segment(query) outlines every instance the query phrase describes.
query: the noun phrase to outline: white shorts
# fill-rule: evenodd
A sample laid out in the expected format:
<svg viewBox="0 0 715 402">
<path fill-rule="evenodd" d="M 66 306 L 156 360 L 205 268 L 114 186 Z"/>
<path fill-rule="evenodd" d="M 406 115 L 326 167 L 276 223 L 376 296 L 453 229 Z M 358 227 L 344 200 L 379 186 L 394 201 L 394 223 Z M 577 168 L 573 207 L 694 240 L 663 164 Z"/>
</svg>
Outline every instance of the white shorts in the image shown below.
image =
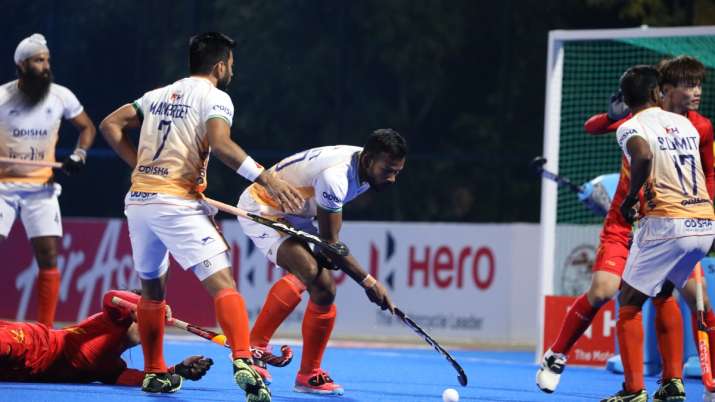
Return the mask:
<svg viewBox="0 0 715 402">
<path fill-rule="evenodd" d="M 245 218 L 238 217 L 239 222 L 245 235 L 250 238 L 258 249 L 266 256 L 268 260 L 277 265 L 277 252 L 279 247 L 289 236 L 264 225 Z M 318 230 L 313 223 L 314 219 L 289 215 L 285 215 L 280 217 L 292 226 L 296 228 L 312 234 L 318 234 Z M 244 191 L 241 196 L 237 205 L 238 208 L 256 214 L 265 213 L 265 208 L 254 199 L 248 191 Z M 311 243 L 310 247 L 313 247 Z"/>
<path fill-rule="evenodd" d="M 681 289 L 685 284 L 696 263 L 703 258 L 710 248 L 715 238 L 714 224 L 710 220 L 654 218 L 643 218 L 633 241 L 626 264 L 622 279 L 632 287 L 649 296 L 654 297 L 660 292 L 665 281 L 668 280 Z"/>
<path fill-rule="evenodd" d="M 56 183 L 46 184 L 0 183 L 0 236 L 7 237 L 16 218 L 19 213 L 28 238 L 32 238 L 48 236 L 56 236 L 61 237 L 63 233 L 59 203 L 57 198 L 61 192 L 61 186 Z"/>
<path fill-rule="evenodd" d="M 201 281 L 214 273 L 231 266 L 227 251 L 229 247 L 211 219 L 202 208 L 199 202 L 166 195 L 141 193 L 142 197 L 133 197 L 130 192 L 125 199 L 125 209 L 133 255 L 134 267 L 142 279 L 154 279 L 163 275 L 168 270 L 168 254 L 170 253 L 184 270 L 191 268 Z"/>
</svg>

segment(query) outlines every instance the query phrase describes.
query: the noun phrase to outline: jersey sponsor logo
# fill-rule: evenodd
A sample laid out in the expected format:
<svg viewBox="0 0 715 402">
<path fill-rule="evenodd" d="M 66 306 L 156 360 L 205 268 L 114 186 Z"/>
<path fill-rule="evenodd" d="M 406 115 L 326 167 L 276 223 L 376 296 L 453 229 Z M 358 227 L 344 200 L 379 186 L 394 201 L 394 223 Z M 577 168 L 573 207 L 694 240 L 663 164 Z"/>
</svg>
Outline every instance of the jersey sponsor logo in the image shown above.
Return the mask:
<svg viewBox="0 0 715 402">
<path fill-rule="evenodd" d="M 233 116 L 233 112 L 230 109 L 230 108 L 224 105 L 220 104 L 217 104 L 212 107 L 212 110 L 222 112 L 231 117 Z"/>
<path fill-rule="evenodd" d="M 180 101 L 183 97 L 183 93 L 180 91 L 176 91 L 171 94 L 170 99 L 171 102 L 176 102 Z"/>
<path fill-rule="evenodd" d="M 155 198 L 157 195 L 157 193 L 151 192 L 146 192 L 132 191 L 130 194 L 130 198 L 133 200 L 149 200 Z"/>
<path fill-rule="evenodd" d="M 45 160 L 45 153 L 46 152 L 34 147 L 30 147 L 28 152 L 18 152 L 12 148 L 8 149 L 8 157 L 15 159 L 32 160 Z"/>
<path fill-rule="evenodd" d="M 202 238 L 201 241 L 202 245 L 207 245 L 212 243 L 216 240 L 213 237 L 209 236 Z"/>
<path fill-rule="evenodd" d="M 622 145 L 626 138 L 633 134 L 637 133 L 637 130 L 632 128 L 628 129 L 626 129 L 626 130 L 622 132 L 618 139 L 618 143 Z"/>
<path fill-rule="evenodd" d="M 713 226 L 713 221 L 706 219 L 686 219 L 684 222 L 684 226 L 689 229 L 702 230 L 707 229 L 711 229 Z"/>
<path fill-rule="evenodd" d="M 695 205 L 697 204 L 708 203 L 711 201 L 707 199 L 697 198 L 691 198 L 681 201 L 681 205 L 684 206 Z"/>
<path fill-rule="evenodd" d="M 679 150 L 696 151 L 698 150 L 699 138 L 697 137 L 677 137 L 673 138 L 667 137 L 662 137 L 658 136 L 657 139 L 659 145 L 659 149 L 664 151 L 667 150 L 674 151 Z"/>
<path fill-rule="evenodd" d="M 14 128 L 12 134 L 12 136 L 16 138 L 29 137 L 44 137 L 48 136 L 48 130 L 44 129 L 22 129 Z"/>
<path fill-rule="evenodd" d="M 21 328 L 17 328 L 19 329 L 13 329 L 9 331 L 11 336 L 13 337 L 16 342 L 20 343 L 24 343 L 25 339 L 25 335 L 23 329 Z"/>
<path fill-rule="evenodd" d="M 149 112 L 154 115 L 161 116 L 167 116 L 179 119 L 184 118 L 188 112 L 191 107 L 185 104 L 178 104 L 162 101 L 160 102 L 152 102 L 149 108 Z"/>
<path fill-rule="evenodd" d="M 164 177 L 168 176 L 169 172 L 168 168 L 166 168 L 158 166 L 153 166 L 139 165 L 137 169 L 138 169 L 138 172 L 146 174 L 155 175 L 161 176 Z"/>
<path fill-rule="evenodd" d="M 676 127 L 665 127 L 666 133 L 669 134 L 673 135 L 674 134 L 678 134 L 679 132 L 678 128 Z"/>
<path fill-rule="evenodd" d="M 322 194 L 323 198 L 333 202 L 338 203 L 342 202 L 343 201 L 336 196 L 332 194 L 330 194 L 324 191 Z"/>
</svg>

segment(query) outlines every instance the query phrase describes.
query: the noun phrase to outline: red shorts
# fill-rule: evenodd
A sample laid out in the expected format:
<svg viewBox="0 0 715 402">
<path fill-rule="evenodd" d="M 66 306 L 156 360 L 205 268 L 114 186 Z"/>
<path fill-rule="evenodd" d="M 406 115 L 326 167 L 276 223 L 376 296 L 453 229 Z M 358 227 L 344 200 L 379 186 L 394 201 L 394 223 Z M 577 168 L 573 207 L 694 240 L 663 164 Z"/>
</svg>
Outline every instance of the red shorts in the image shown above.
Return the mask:
<svg viewBox="0 0 715 402">
<path fill-rule="evenodd" d="M 621 243 L 611 242 L 601 243 L 598 248 L 592 272 L 601 271 L 612 273 L 620 277 L 624 271 L 629 251 L 628 247 Z"/>
</svg>

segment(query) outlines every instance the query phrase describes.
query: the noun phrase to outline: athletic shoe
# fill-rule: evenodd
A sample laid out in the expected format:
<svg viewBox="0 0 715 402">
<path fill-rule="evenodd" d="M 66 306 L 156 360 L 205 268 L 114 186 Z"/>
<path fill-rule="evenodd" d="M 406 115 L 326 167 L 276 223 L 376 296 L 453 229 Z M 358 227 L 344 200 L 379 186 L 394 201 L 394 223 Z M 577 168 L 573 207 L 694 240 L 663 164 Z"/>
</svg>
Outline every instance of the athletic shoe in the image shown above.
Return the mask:
<svg viewBox="0 0 715 402">
<path fill-rule="evenodd" d="M 709 389 L 705 388 L 704 387 L 703 396 L 703 402 L 715 402 L 715 392 L 711 392 Z"/>
<path fill-rule="evenodd" d="M 183 379 L 179 374 L 159 373 L 146 373 L 142 383 L 141 389 L 145 392 L 154 393 L 173 393 L 177 391 L 182 387 Z"/>
<path fill-rule="evenodd" d="M 297 392 L 327 395 L 343 395 L 344 391 L 343 387 L 335 383 L 326 372 L 321 369 L 317 369 L 308 374 L 304 374 L 298 373 L 296 378 L 294 390 Z"/>
<path fill-rule="evenodd" d="M 658 382 L 660 386 L 653 396 L 653 402 L 680 402 L 685 401 L 686 396 L 684 386 L 681 379 L 677 378 L 673 378 L 666 381 L 660 379 Z"/>
<path fill-rule="evenodd" d="M 567 359 L 566 355 L 553 352 L 549 349 L 545 353 L 543 357 L 541 366 L 537 372 L 536 377 L 536 384 L 539 389 L 547 393 L 551 393 L 555 391 L 559 383 L 561 374 L 564 371 Z"/>
<path fill-rule="evenodd" d="M 258 373 L 252 368 L 252 360 L 239 358 L 233 361 L 234 379 L 240 388 L 246 392 L 246 402 L 271 402 L 271 396 L 270 392 Z"/>
<path fill-rule="evenodd" d="M 608 398 L 600 400 L 603 402 L 648 402 L 648 395 L 645 389 L 640 390 L 635 392 L 628 392 L 623 389 L 614 395 Z"/>
</svg>

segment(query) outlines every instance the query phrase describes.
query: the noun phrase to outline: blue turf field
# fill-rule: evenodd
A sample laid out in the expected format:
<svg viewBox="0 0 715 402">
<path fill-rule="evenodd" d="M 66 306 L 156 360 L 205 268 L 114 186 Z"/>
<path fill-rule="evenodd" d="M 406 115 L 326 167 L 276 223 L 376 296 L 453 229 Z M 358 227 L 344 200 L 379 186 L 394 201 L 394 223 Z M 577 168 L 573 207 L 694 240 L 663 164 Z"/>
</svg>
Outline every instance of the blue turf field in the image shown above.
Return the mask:
<svg viewBox="0 0 715 402">
<path fill-rule="evenodd" d="M 444 388 L 451 387 L 458 389 L 462 401 L 548 401 L 552 402 L 595 401 L 619 389 L 623 377 L 598 369 L 568 367 L 557 393 L 549 395 L 539 392 L 534 383 L 535 366 L 532 353 L 521 352 L 471 351 L 456 351 L 452 354 L 462 364 L 470 380 L 468 387 L 460 388 L 454 371 L 444 359 L 431 349 L 375 349 L 330 347 L 325 355 L 324 366 L 336 380 L 344 386 L 346 391 L 344 397 L 325 397 L 299 394 L 292 391 L 292 384 L 300 361 L 300 347 L 294 347 L 295 359 L 287 368 L 272 369 L 273 381 L 271 387 L 274 402 L 331 400 L 380 402 L 384 401 L 405 402 L 441 401 L 441 393 Z M 137 388 L 99 385 L 0 383 L 0 401 L 48 401 L 95 402 L 160 401 L 244 401 L 243 393 L 232 383 L 230 363 L 225 350 L 203 340 L 190 341 L 172 340 L 167 342 L 165 349 L 168 362 L 173 363 L 190 354 L 202 354 L 212 357 L 216 363 L 208 374 L 199 382 L 187 381 L 178 393 L 158 396 L 144 394 Z M 702 386 L 697 380 L 687 379 L 688 401 L 701 401 Z M 136 348 L 125 355 L 132 367 L 141 367 L 142 353 Z M 656 388 L 656 378 L 649 377 L 646 384 L 651 394 Z"/>
</svg>

